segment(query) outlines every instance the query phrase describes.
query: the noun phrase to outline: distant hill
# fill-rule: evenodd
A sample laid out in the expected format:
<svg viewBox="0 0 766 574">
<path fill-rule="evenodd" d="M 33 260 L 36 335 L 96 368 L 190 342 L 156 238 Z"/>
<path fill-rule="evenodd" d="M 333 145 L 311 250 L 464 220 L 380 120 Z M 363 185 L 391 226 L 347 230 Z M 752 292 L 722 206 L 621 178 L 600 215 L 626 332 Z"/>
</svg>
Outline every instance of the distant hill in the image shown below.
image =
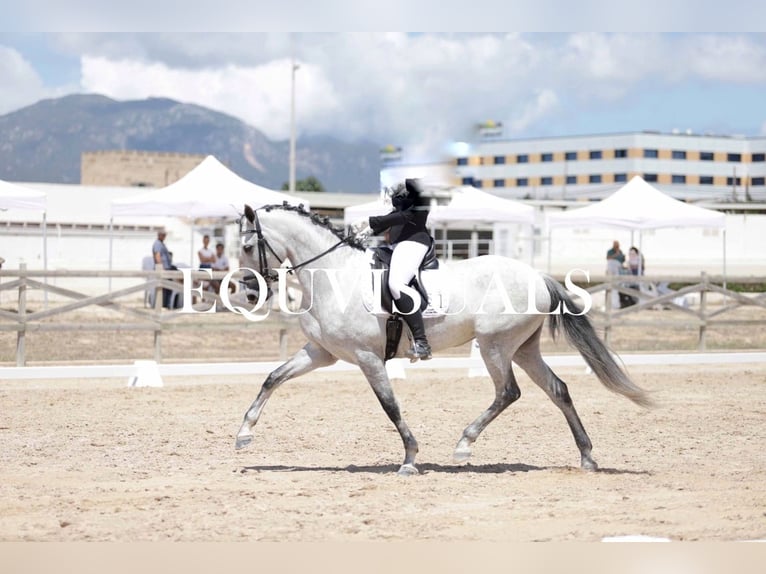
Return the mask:
<svg viewBox="0 0 766 574">
<path fill-rule="evenodd" d="M 72 95 L 54 99 L 48 99 L 0 117 L 0 180 L 63 183 L 80 183 L 80 156 L 82 152 L 105 150 L 134 150 L 175 152 L 214 155 L 240 176 L 267 187 L 279 189 L 289 176 L 289 141 L 271 141 L 257 129 L 233 117 L 203 107 L 160 98 L 132 101 L 116 101 L 100 95 Z M 331 137 L 298 138 L 296 154 L 296 179 L 316 176 L 328 192 L 374 192 L 379 188 L 379 146 L 371 142 L 348 143 Z"/>
</svg>

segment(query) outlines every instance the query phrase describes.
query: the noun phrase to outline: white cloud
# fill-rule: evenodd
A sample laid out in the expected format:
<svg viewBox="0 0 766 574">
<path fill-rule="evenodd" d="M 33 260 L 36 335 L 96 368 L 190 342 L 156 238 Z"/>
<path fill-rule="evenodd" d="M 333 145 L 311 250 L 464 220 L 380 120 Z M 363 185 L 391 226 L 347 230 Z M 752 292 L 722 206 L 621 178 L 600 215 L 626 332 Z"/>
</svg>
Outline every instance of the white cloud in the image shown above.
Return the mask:
<svg viewBox="0 0 766 574">
<path fill-rule="evenodd" d="M 766 82 L 766 47 L 761 36 L 761 43 L 757 43 L 751 37 L 736 35 L 701 35 L 690 39 L 686 42 L 684 59 L 689 65 L 689 73 L 702 79 L 723 82 L 746 83 Z"/>
<path fill-rule="evenodd" d="M 559 101 L 555 92 L 549 89 L 543 89 L 538 93 L 534 99 L 527 103 L 522 110 L 521 114 L 512 120 L 510 124 L 512 134 L 522 132 L 537 121 L 546 116 L 559 105 Z"/>
<path fill-rule="evenodd" d="M 289 136 L 290 104 L 290 56 L 294 54 L 301 66 L 296 76 L 296 105 L 299 132 L 368 139 L 402 146 L 412 157 L 423 158 L 450 140 L 469 138 L 477 122 L 489 119 L 502 121 L 513 135 L 556 133 L 561 121 L 590 112 L 595 118 L 606 103 L 617 118 L 621 110 L 639 109 L 646 93 L 660 93 L 692 81 L 742 84 L 766 81 L 766 42 L 763 35 L 697 34 L 686 35 L 581 33 L 567 34 L 456 34 L 355 33 L 323 34 L 99 34 L 56 34 L 54 44 L 68 54 L 81 54 L 81 88 L 122 100 L 160 95 L 205 106 L 239 117 L 274 138 L 285 139 Z M 17 98 L 13 90 L 2 90 L 0 107 L 11 99 L 28 104 L 47 92 L 33 69 L 24 60 L 14 74 L 16 83 L 25 88 Z M 0 57 L 0 70 L 9 77 L 8 50 Z"/>
<path fill-rule="evenodd" d="M 291 93 L 291 60 L 276 60 L 260 66 L 248 67 L 229 65 L 224 67 L 198 70 L 174 69 L 160 63 L 146 63 L 134 60 L 111 60 L 95 57 L 83 57 L 82 62 L 82 85 L 86 91 L 100 93 L 116 99 L 140 99 L 150 97 L 166 97 L 203 106 L 235 116 L 258 128 L 271 138 L 284 139 L 289 138 Z M 322 123 L 324 116 L 337 113 L 338 103 L 332 88 L 319 67 L 302 62 L 296 74 L 296 119 L 308 125 Z"/>
<path fill-rule="evenodd" d="M 0 83 L 4 88 L 0 91 L 0 114 L 8 112 L 45 97 L 48 95 L 41 79 L 31 65 L 16 50 L 0 45 Z"/>
</svg>

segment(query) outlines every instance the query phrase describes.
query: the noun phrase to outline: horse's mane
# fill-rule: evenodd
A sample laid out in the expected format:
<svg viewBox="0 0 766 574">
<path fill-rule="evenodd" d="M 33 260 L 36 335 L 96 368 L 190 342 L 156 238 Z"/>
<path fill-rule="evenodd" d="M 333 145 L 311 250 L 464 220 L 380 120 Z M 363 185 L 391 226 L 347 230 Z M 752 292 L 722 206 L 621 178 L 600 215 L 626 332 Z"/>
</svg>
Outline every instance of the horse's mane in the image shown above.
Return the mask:
<svg viewBox="0 0 766 574">
<path fill-rule="evenodd" d="M 357 239 L 353 236 L 346 235 L 342 228 L 332 225 L 328 216 L 321 216 L 306 210 L 302 203 L 297 206 L 292 205 L 285 201 L 283 204 L 276 204 L 266 205 L 260 208 L 267 212 L 274 210 L 280 210 L 295 213 L 310 220 L 312 223 L 329 231 L 340 240 L 345 240 L 347 245 L 355 249 L 364 251 L 366 248 L 363 242 Z"/>
</svg>

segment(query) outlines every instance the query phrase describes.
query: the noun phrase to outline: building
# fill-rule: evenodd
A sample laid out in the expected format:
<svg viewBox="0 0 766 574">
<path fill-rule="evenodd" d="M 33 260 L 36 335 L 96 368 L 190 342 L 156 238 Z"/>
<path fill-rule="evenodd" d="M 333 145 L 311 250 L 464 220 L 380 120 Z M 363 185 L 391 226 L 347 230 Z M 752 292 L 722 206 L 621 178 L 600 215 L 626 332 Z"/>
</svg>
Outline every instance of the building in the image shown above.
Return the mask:
<svg viewBox="0 0 766 574">
<path fill-rule="evenodd" d="M 766 137 L 749 137 L 693 134 L 689 132 L 664 134 L 657 132 L 644 132 L 540 138 L 514 140 L 486 139 L 462 145 L 455 160 L 455 183 L 472 185 L 502 196 L 523 199 L 558 200 L 601 199 L 629 180 L 634 175 L 639 175 L 663 191 L 678 199 L 693 201 L 762 201 L 766 199 Z"/>
<path fill-rule="evenodd" d="M 125 150 L 86 152 L 81 154 L 81 183 L 85 185 L 131 187 L 164 187 L 178 180 L 204 160 L 205 155 L 170 152 L 158 152 Z"/>
</svg>

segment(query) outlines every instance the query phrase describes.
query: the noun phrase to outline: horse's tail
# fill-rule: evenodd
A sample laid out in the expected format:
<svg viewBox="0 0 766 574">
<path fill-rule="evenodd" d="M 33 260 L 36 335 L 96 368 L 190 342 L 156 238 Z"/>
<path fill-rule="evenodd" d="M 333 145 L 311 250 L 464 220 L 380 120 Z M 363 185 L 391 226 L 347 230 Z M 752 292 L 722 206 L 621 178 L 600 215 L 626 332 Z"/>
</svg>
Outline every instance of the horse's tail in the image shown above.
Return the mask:
<svg viewBox="0 0 766 574">
<path fill-rule="evenodd" d="M 650 407 L 654 404 L 645 391 L 633 382 L 613 358 L 609 350 L 597 334 L 589 319 L 582 312 L 582 308 L 574 302 L 562 285 L 551 277 L 543 276 L 551 299 L 551 311 L 558 309 L 559 313 L 550 315 L 549 320 L 550 333 L 554 339 L 562 326 L 568 341 L 576 348 L 604 386 L 610 390 L 626 397 L 642 407 Z M 558 308 L 563 303 L 570 313 L 566 313 L 564 308 Z"/>
</svg>

